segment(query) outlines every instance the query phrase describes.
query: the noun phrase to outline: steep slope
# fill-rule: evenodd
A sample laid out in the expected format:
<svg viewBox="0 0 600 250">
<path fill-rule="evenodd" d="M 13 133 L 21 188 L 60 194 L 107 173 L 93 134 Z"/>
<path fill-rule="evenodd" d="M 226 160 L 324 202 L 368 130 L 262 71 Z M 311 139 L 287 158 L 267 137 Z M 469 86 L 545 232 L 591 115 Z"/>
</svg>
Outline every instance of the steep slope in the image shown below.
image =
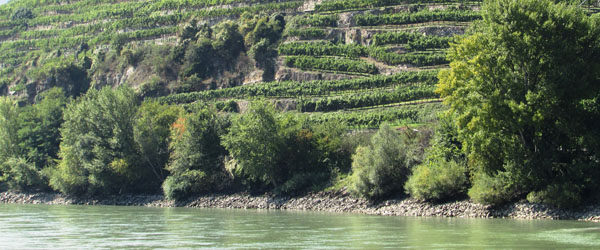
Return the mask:
<svg viewBox="0 0 600 250">
<path fill-rule="evenodd" d="M 479 2 L 424 0 L 299 1 L 245 0 L 184 1 L 180 0 L 147 1 L 99 0 L 65 1 L 54 0 L 15 0 L 0 7 L 0 88 L 4 94 L 16 96 L 26 103 L 34 102 L 39 93 L 54 86 L 61 86 L 72 96 L 77 96 L 90 87 L 127 84 L 135 88 L 145 97 L 159 97 L 162 102 L 191 105 L 196 101 L 213 102 L 223 109 L 230 111 L 242 110 L 247 102 L 256 98 L 269 98 L 284 110 L 294 109 L 315 119 L 339 119 L 357 127 L 375 126 L 384 121 L 407 123 L 423 123 L 434 117 L 433 110 L 441 108 L 433 91 L 438 68 L 447 67 L 444 51 L 453 36 L 463 34 L 470 22 L 479 19 Z"/>
</svg>

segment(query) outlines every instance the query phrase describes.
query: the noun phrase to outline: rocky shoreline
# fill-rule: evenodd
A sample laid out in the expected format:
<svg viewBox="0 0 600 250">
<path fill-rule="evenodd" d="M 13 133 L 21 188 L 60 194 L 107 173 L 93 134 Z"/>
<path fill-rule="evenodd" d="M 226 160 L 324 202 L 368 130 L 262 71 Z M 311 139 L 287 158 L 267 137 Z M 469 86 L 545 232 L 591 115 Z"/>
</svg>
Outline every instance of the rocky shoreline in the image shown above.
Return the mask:
<svg viewBox="0 0 600 250">
<path fill-rule="evenodd" d="M 0 193 L 0 203 L 37 204 L 67 205 L 71 204 L 90 205 L 148 206 L 153 207 L 181 207 L 214 208 L 265 209 L 300 210 L 335 212 L 360 213 L 374 215 L 397 216 L 459 217 L 470 218 L 504 218 L 527 219 L 567 219 L 600 222 L 600 205 L 587 206 L 571 210 L 559 209 L 540 204 L 531 203 L 523 201 L 499 207 L 492 207 L 474 203 L 468 200 L 457 201 L 439 204 L 418 201 L 410 198 L 400 199 L 392 199 L 377 203 L 372 203 L 364 199 L 354 197 L 345 192 L 321 192 L 309 194 L 301 197 L 273 197 L 266 195 L 255 196 L 244 193 L 207 195 L 191 198 L 185 201 L 174 202 L 167 200 L 161 195 L 129 195 L 109 196 L 101 198 L 86 198 L 67 196 L 55 193 L 29 193 L 7 192 Z"/>
</svg>

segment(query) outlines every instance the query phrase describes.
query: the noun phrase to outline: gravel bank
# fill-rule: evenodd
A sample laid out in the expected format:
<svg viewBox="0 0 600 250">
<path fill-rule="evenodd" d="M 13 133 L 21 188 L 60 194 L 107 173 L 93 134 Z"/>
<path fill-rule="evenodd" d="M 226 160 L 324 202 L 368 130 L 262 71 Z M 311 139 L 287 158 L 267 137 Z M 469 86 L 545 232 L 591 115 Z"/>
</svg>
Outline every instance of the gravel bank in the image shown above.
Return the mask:
<svg viewBox="0 0 600 250">
<path fill-rule="evenodd" d="M 208 195 L 195 197 L 184 201 L 176 202 L 165 200 L 162 195 L 129 195 L 109 196 L 101 198 L 85 198 L 66 196 L 55 193 L 27 193 L 5 192 L 0 194 L 0 203 L 41 204 L 48 204 L 65 205 L 69 204 L 92 205 L 148 206 L 157 207 L 193 207 L 257 209 L 307 210 L 318 211 L 360 213 L 376 215 L 397 216 L 463 217 L 478 218 L 550 219 L 569 219 L 600 222 L 600 205 L 587 206 L 572 210 L 557 209 L 545 205 L 526 202 L 520 202 L 500 207 L 493 207 L 477 204 L 467 200 L 436 204 L 418 201 L 410 198 L 404 199 L 393 199 L 374 204 L 366 200 L 353 197 L 345 192 L 319 192 L 300 197 L 271 197 L 266 195 L 254 196 L 244 193 L 221 195 Z"/>
</svg>

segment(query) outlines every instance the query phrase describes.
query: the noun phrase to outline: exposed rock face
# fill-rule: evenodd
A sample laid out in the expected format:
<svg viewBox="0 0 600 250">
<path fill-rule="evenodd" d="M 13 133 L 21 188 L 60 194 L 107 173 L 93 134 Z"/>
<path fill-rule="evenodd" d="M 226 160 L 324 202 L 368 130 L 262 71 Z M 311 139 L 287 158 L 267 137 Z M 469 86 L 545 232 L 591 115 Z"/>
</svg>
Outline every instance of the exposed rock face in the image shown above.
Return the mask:
<svg viewBox="0 0 600 250">
<path fill-rule="evenodd" d="M 81 198 L 52 193 L 22 193 L 8 192 L 0 193 L 0 203 L 41 204 L 65 205 L 70 204 L 95 205 L 113 205 L 167 207 L 229 208 L 303 210 L 338 212 L 360 213 L 376 215 L 399 216 L 461 217 L 476 218 L 504 218 L 527 219 L 571 219 L 600 222 L 600 205 L 593 205 L 571 210 L 553 208 L 549 206 L 521 201 L 501 207 L 492 207 L 474 203 L 468 200 L 457 201 L 438 204 L 418 201 L 410 198 L 406 199 L 390 199 L 376 204 L 364 199 L 354 197 L 345 191 L 335 191 L 333 192 L 318 192 L 299 197 L 276 197 L 268 195 L 253 196 L 245 193 L 204 195 L 177 202 L 165 200 L 162 195 L 130 195 L 110 196 L 99 198 Z"/>
</svg>

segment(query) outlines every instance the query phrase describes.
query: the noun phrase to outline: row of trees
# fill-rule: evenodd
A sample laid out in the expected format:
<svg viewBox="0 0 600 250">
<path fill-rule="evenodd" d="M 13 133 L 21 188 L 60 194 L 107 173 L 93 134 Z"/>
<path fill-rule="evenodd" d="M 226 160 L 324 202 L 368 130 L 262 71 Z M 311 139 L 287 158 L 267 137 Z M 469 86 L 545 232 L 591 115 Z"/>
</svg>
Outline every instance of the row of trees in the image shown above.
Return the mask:
<svg viewBox="0 0 600 250">
<path fill-rule="evenodd" d="M 100 90 L 92 89 L 78 99 L 68 101 L 60 89 L 53 89 L 37 104 L 20 108 L 11 99 L 3 97 L 0 106 L 2 140 L 0 144 L 2 163 L 0 170 L 0 184 L 12 189 L 45 188 L 50 187 L 65 194 L 86 195 L 98 195 L 128 193 L 154 193 L 162 189 L 168 198 L 180 199 L 192 194 L 224 190 L 247 189 L 253 191 L 272 190 L 277 193 L 291 194 L 305 191 L 327 184 L 334 172 L 348 171 L 352 149 L 343 143 L 346 129 L 338 123 L 329 122 L 313 124 L 299 116 L 277 114 L 273 106 L 262 102 L 253 103 L 247 112 L 234 117 L 216 111 L 213 107 L 203 106 L 187 114 L 179 107 L 159 104 L 155 102 L 141 102 L 132 89 L 125 87 L 114 89 L 107 87 Z"/>
<path fill-rule="evenodd" d="M 278 114 L 272 105 L 262 102 L 254 102 L 245 113 L 232 117 L 209 106 L 202 106 L 189 113 L 178 107 L 148 101 L 140 103 L 139 98 L 132 89 L 125 87 L 113 89 L 106 87 L 99 90 L 91 89 L 80 98 L 68 100 L 60 88 L 49 90 L 38 103 L 20 108 L 11 98 L 3 97 L 0 106 L 1 129 L 0 156 L 3 162 L 0 168 L 0 186 L 19 190 L 52 188 L 66 194 L 81 195 L 100 195 L 130 193 L 153 193 L 161 191 L 170 199 L 182 199 L 193 194 L 230 190 L 271 191 L 280 194 L 293 194 L 323 188 L 339 173 L 348 173 L 352 162 L 368 169 L 371 163 L 365 163 L 362 148 L 352 160 L 351 156 L 356 145 L 344 126 L 337 119 L 315 122 L 308 117 L 291 114 Z M 399 135 L 385 126 L 382 131 L 388 135 L 375 137 L 369 147 L 378 147 L 382 138 Z M 411 141 L 422 143 L 421 136 L 411 134 Z"/>
</svg>

